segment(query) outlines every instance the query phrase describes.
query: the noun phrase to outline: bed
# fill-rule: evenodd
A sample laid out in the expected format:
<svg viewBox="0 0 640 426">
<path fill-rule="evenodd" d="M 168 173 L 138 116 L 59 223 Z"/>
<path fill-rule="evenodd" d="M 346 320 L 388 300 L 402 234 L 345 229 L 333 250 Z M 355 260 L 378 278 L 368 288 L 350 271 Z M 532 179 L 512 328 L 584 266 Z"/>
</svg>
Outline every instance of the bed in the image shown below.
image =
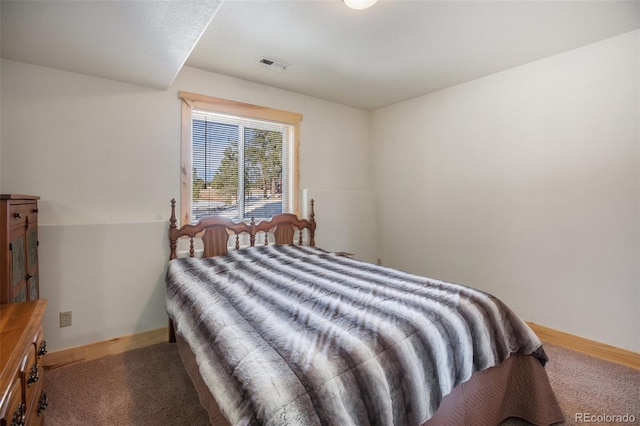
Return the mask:
<svg viewBox="0 0 640 426">
<path fill-rule="evenodd" d="M 469 287 L 413 275 L 402 271 L 358 261 L 343 253 L 333 253 L 315 246 L 316 223 L 313 202 L 309 219 L 301 219 L 291 214 L 281 214 L 264 221 L 237 222 L 217 216 L 201 219 L 197 224 L 177 227 L 174 199 L 169 230 L 170 260 L 167 272 L 167 310 L 170 321 L 171 339 L 176 341 L 183 362 L 214 425 L 469 425 L 493 425 L 513 416 L 541 426 L 564 421 L 543 366 L 548 360 L 540 340 L 512 310 L 494 296 Z M 188 257 L 178 258 L 179 239 L 188 239 Z M 196 257 L 196 240 L 202 239 L 203 257 Z"/>
</svg>

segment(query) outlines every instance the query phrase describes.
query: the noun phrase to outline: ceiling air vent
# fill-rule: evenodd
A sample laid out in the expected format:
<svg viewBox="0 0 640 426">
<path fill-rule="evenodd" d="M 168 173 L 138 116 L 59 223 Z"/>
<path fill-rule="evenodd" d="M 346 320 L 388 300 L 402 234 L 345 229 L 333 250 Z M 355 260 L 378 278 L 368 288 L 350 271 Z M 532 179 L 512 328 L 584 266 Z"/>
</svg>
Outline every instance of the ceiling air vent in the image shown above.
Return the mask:
<svg viewBox="0 0 640 426">
<path fill-rule="evenodd" d="M 281 71 L 287 70 L 286 69 L 288 65 L 284 63 L 271 59 L 265 57 L 261 57 L 258 61 L 258 63 L 264 67 L 274 71 L 283 72 Z"/>
</svg>

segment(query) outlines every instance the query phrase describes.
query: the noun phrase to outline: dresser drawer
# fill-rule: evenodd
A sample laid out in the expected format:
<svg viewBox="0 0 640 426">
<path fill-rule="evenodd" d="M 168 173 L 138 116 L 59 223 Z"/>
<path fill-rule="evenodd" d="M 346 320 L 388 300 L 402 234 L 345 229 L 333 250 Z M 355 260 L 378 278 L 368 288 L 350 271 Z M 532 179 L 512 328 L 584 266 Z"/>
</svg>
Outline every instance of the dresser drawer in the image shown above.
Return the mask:
<svg viewBox="0 0 640 426">
<path fill-rule="evenodd" d="M 13 227 L 27 222 L 32 223 L 37 222 L 37 216 L 38 212 L 37 203 L 12 203 L 9 207 L 9 227 Z"/>
<path fill-rule="evenodd" d="M 44 337 L 43 327 L 41 326 L 38 331 L 34 338 L 34 344 L 36 348 L 36 353 L 39 361 L 37 362 L 42 363 L 41 358 L 47 354 L 47 343 Z"/>
<path fill-rule="evenodd" d="M 47 352 L 47 344 L 44 338 L 44 332 L 41 324 L 38 330 L 34 337 L 33 341 L 37 365 L 38 377 L 37 383 L 31 383 L 31 401 L 29 401 L 29 396 L 27 396 L 28 406 L 30 409 L 27 425 L 40 425 L 44 423 L 44 410 L 47 408 L 48 402 L 47 394 L 45 388 L 44 357 Z M 29 393 L 29 384 L 27 390 Z"/>
<path fill-rule="evenodd" d="M 16 375 L 15 379 L 10 387 L 5 400 L 0 407 L 0 424 L 12 425 L 12 423 L 19 424 L 24 421 L 26 414 L 25 406 L 23 403 L 21 389 L 22 389 L 20 376 Z"/>
<path fill-rule="evenodd" d="M 43 389 L 44 375 L 43 364 L 39 355 L 38 341 L 44 341 L 42 338 L 42 327 L 39 327 L 33 338 L 32 342 L 27 348 L 24 355 L 24 360 L 23 367 L 21 371 L 25 392 L 25 402 L 31 414 L 30 419 L 36 413 L 38 413 L 38 400 Z"/>
<path fill-rule="evenodd" d="M 33 399 L 28 402 L 27 407 L 28 412 L 26 426 L 36 425 L 41 425 L 44 421 L 44 411 L 48 403 L 43 380 L 44 376 L 41 377 L 37 384 L 34 384 L 32 393 Z"/>
</svg>

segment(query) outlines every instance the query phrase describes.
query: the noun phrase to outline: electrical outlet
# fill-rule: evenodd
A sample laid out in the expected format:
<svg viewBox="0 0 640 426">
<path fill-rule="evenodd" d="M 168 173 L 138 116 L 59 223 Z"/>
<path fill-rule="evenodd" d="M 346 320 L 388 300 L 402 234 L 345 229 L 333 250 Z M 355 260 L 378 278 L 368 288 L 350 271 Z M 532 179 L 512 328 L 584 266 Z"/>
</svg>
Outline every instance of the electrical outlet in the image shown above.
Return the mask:
<svg viewBox="0 0 640 426">
<path fill-rule="evenodd" d="M 72 311 L 68 311 L 64 312 L 60 312 L 59 316 L 60 320 L 60 327 L 68 327 L 72 325 Z"/>
</svg>

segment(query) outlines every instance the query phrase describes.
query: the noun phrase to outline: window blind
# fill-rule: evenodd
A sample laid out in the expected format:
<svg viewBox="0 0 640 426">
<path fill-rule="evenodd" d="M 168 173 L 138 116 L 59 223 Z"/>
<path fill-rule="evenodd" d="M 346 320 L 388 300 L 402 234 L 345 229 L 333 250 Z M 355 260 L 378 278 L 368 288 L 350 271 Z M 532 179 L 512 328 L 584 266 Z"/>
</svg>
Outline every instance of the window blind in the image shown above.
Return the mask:
<svg viewBox="0 0 640 426">
<path fill-rule="evenodd" d="M 292 211 L 291 193 L 292 189 L 291 167 L 292 161 L 291 157 L 294 129 L 292 125 L 192 109 L 192 188 L 191 217 L 193 222 L 210 215 L 220 215 L 236 219 L 247 219 L 253 217 L 257 219 L 268 218 L 275 214 Z"/>
</svg>

